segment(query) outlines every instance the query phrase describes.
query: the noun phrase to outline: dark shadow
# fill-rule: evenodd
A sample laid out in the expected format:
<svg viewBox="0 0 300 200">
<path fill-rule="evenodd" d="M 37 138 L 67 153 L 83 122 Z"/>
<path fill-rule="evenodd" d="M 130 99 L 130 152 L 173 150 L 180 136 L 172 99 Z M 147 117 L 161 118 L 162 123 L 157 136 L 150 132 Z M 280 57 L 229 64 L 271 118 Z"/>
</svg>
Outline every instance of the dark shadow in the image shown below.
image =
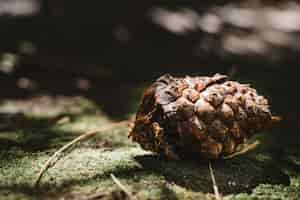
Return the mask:
<svg viewBox="0 0 300 200">
<path fill-rule="evenodd" d="M 271 154 L 273 162 L 277 164 L 279 166 L 284 169 L 286 169 L 290 172 L 297 175 L 300 174 L 300 164 L 295 161 L 295 159 L 296 159 L 300 160 L 300 156 L 299 145 L 294 146 L 292 145 L 287 148 L 286 147 L 286 151 L 282 145 L 287 145 L 287 143 L 279 145 L 281 146 L 279 147 L 273 147 Z"/>
<path fill-rule="evenodd" d="M 159 199 L 163 200 L 167 199 L 168 200 L 179 200 L 179 199 L 174 191 L 170 189 L 167 185 L 163 185 L 161 188 L 161 198 Z"/>
<path fill-rule="evenodd" d="M 276 130 L 266 136 L 265 142 L 265 147 L 264 151 L 269 153 L 270 157 L 272 158 L 272 162 L 279 167 L 288 171 L 289 173 L 300 174 L 300 163 L 296 161 L 300 161 L 300 151 L 299 147 L 300 135 L 300 128 L 299 123 L 297 118 L 287 118 L 281 121 L 280 127 L 276 127 Z"/>
<path fill-rule="evenodd" d="M 14 147 L 17 147 L 27 152 L 33 152 L 42 151 L 47 149 L 54 145 L 54 141 L 55 139 L 57 144 L 64 143 L 70 140 L 80 133 L 72 131 L 69 132 L 60 130 L 55 128 L 55 126 L 58 126 L 57 121 L 64 117 L 69 117 L 70 121 L 74 120 L 76 116 L 69 114 L 61 114 L 57 116 L 49 118 L 30 118 L 21 113 L 15 114 L 8 114 L 2 113 L 0 116 L 0 122 L 1 126 L 0 131 L 0 150 L 7 150 Z M 11 134 L 16 134 L 13 139 L 8 136 Z M 56 140 L 59 138 L 59 141 Z"/>
<path fill-rule="evenodd" d="M 257 161 L 257 160 L 246 157 L 244 158 L 238 158 L 226 161 L 214 161 L 212 164 L 219 189 L 224 194 L 244 192 L 250 192 L 255 187 L 260 184 L 279 184 L 288 185 L 290 184 L 289 177 L 283 173 L 280 169 L 273 165 Z M 154 171 L 156 173 L 162 174 L 169 182 L 173 182 L 181 186 L 194 191 L 213 192 L 211 178 L 208 169 L 208 162 L 204 161 L 197 161 L 185 160 L 184 162 L 172 161 L 166 161 L 156 156 L 148 155 L 146 156 L 139 156 L 135 158 L 143 167 L 144 170 Z"/>
<path fill-rule="evenodd" d="M 49 149 L 58 148 L 67 142 L 84 133 L 83 132 L 73 131 L 67 131 L 57 128 L 61 125 L 57 123 L 61 119 L 66 118 L 70 119 L 68 123 L 72 123 L 78 116 L 73 114 L 60 114 L 54 117 L 46 118 L 33 118 L 27 117 L 22 114 L 5 114 L 1 113 L 0 116 L 0 125 L 3 125 L 0 129 L 0 150 L 8 150 L 15 147 L 19 148 L 24 151 L 29 152 L 47 151 Z M 81 147 L 96 148 L 101 148 L 110 149 L 119 147 L 124 144 L 120 141 L 116 141 L 104 140 L 100 136 L 90 140 L 92 143 L 84 144 L 86 143 L 81 144 Z M 10 134 L 14 134 L 13 138 L 10 137 Z M 79 116 L 84 113 L 80 113 Z"/>
</svg>

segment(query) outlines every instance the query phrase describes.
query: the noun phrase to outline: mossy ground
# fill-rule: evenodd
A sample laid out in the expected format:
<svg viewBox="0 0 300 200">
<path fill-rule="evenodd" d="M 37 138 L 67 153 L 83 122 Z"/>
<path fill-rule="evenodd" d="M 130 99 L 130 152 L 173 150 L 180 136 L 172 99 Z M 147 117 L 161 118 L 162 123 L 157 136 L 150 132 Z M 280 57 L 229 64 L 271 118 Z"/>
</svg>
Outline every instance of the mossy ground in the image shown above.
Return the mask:
<svg viewBox="0 0 300 200">
<path fill-rule="evenodd" d="M 127 138 L 128 128 L 124 126 L 100 133 L 94 138 L 80 144 L 64 155 L 53 168 L 49 169 L 43 178 L 38 189 L 33 188 L 33 184 L 42 165 L 57 149 L 75 137 L 87 131 L 92 130 L 113 122 L 105 110 L 86 98 L 81 97 L 47 96 L 43 95 L 21 100 L 12 100 L 2 101 L 0 108 L 1 114 L 0 135 L 0 199 L 123 199 L 127 198 L 112 180 L 109 174 L 113 174 L 139 199 L 214 199 L 211 180 L 209 173 L 207 161 L 193 161 L 189 160 L 175 161 L 168 161 L 156 155 L 142 150 L 138 145 L 133 143 Z M 271 132 L 260 138 L 264 144 L 254 151 L 239 157 L 224 161 L 214 161 L 212 164 L 219 189 L 225 199 L 300 199 L 300 151 L 295 142 L 279 152 Z M 127 117 L 133 116 L 134 110 L 125 108 Z M 137 100 L 141 90 L 139 91 L 131 108 L 137 108 Z M 122 107 L 124 102 L 120 102 L 113 105 Z"/>
</svg>

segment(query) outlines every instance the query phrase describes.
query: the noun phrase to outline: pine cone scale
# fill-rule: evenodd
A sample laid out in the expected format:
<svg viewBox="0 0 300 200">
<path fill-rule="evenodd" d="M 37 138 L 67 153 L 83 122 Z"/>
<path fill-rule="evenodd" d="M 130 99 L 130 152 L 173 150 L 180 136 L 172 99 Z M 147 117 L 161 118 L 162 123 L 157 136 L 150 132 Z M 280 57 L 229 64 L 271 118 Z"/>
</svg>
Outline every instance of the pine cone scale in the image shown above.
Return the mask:
<svg viewBox="0 0 300 200">
<path fill-rule="evenodd" d="M 266 124 L 270 124 L 272 117 L 267 100 L 262 96 L 258 95 L 255 89 L 246 84 L 242 84 L 232 81 L 228 81 L 226 76 L 218 74 L 211 77 L 193 77 L 177 78 L 167 75 L 160 77 L 145 93 L 137 115 L 135 125 L 130 134 L 130 137 L 141 145 L 145 149 L 164 154 L 171 158 L 183 156 L 192 153 L 202 157 L 215 159 L 235 152 L 238 145 L 241 144 L 254 133 L 266 129 Z"/>
</svg>

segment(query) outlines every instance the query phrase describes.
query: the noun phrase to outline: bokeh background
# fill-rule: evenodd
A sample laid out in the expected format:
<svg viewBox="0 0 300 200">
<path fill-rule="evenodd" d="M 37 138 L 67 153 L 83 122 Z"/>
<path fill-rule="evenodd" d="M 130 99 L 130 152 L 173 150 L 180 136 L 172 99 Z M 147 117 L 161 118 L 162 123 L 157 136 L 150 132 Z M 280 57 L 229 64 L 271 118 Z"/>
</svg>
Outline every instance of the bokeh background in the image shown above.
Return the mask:
<svg viewBox="0 0 300 200">
<path fill-rule="evenodd" d="M 300 42 L 300 4 L 296 1 L 199 1 L 150 1 L 144 2 L 120 1 L 101 2 L 92 0 L 84 3 L 79 1 L 59 0 L 0 0 L 0 7 L 0 60 L 1 98 L 24 98 L 44 92 L 48 93 L 69 95 L 78 94 L 94 99 L 96 103 L 103 104 L 108 113 L 118 117 L 131 101 L 131 86 L 137 85 L 143 82 L 149 83 L 163 73 L 199 75 L 218 73 L 228 74 L 234 79 L 250 82 L 267 96 L 271 97 L 274 112 L 291 121 L 297 121 L 299 110 L 298 73 Z"/>
</svg>

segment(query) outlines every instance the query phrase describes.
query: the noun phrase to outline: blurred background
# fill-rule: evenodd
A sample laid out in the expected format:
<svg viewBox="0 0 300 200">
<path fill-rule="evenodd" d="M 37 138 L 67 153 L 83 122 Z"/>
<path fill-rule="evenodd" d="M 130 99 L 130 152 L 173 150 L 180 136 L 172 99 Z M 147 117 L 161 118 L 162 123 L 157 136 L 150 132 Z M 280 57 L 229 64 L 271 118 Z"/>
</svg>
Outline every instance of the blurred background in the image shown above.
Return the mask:
<svg viewBox="0 0 300 200">
<path fill-rule="evenodd" d="M 262 94 L 270 98 L 273 112 L 284 119 L 284 128 L 279 135 L 293 137 L 297 135 L 300 110 L 298 72 L 300 45 L 300 2 L 267 0 L 235 1 L 218 0 L 202 1 L 110 1 L 106 2 L 91 0 L 86 2 L 66 0 L 0 0 L 0 80 L 1 88 L 0 101 L 2 113 L 17 113 L 33 107 L 34 102 L 48 105 L 55 97 L 83 96 L 102 108 L 106 115 L 114 119 L 125 119 L 128 113 L 135 111 L 144 87 L 164 73 L 170 73 L 176 75 L 211 75 L 217 72 L 229 75 L 232 79 L 251 84 Z M 23 109 L 7 106 L 8 101 L 18 102 Z"/>
</svg>

